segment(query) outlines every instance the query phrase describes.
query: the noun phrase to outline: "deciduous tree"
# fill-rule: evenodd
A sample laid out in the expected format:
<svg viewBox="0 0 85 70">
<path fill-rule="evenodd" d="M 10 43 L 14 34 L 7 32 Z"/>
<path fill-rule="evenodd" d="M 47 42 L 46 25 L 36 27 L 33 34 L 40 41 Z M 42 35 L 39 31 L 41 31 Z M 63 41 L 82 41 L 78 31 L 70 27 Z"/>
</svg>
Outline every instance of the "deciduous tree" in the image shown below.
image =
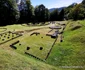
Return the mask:
<svg viewBox="0 0 85 70">
<path fill-rule="evenodd" d="M 15 0 L 0 0 L 0 25 L 13 24 L 17 22 L 19 18 L 19 11 Z M 6 23 L 5 24 L 5 22 L 6 22 Z"/>
</svg>

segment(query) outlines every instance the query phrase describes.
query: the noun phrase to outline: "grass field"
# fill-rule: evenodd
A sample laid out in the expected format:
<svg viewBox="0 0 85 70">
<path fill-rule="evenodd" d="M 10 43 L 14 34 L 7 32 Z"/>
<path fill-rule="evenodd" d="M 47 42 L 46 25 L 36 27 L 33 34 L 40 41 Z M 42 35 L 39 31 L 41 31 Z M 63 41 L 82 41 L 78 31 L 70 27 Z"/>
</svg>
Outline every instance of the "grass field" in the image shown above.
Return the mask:
<svg viewBox="0 0 85 70">
<path fill-rule="evenodd" d="M 49 51 L 52 46 L 52 45 L 55 40 L 48 36 L 45 35 L 50 31 L 49 26 L 53 26 L 52 24 L 44 26 L 28 26 L 16 25 L 12 25 L 1 27 L 0 28 L 6 28 L 7 28 L 6 32 L 9 31 L 14 31 L 12 32 L 20 31 L 24 31 L 23 36 L 19 37 L 8 42 L 1 45 L 0 46 L 0 70 L 84 70 L 85 68 L 85 47 L 84 49 L 85 41 L 85 20 L 80 20 L 82 21 L 78 20 L 80 21 L 64 21 L 64 22 L 62 21 L 61 23 L 66 23 L 67 25 L 64 31 L 63 35 L 64 37 L 63 42 L 60 42 L 60 34 L 50 54 L 48 58 L 45 62 L 42 62 L 24 53 L 27 52 L 33 55 L 42 59 L 45 59 Z M 15 46 L 18 48 L 16 50 L 11 48 L 10 45 L 15 42 L 19 40 L 20 42 L 14 45 Z M 31 32 L 32 34 L 34 32 L 38 32 L 41 34 L 37 36 L 36 35 L 30 36 Z M 29 51 L 28 49 L 27 51 L 27 47 L 30 47 Z M 42 51 L 41 49 L 40 51 L 40 47 L 43 47 Z M 50 33 L 54 33 L 55 30 L 52 30 L 54 31 Z M 3 29 L 2 29 L 0 33 L 2 33 Z M 62 67 L 65 66 L 69 68 Z M 30 29 L 32 31 L 30 32 L 29 32 Z M 28 30 L 28 31 L 27 33 L 26 30 Z M 62 31 L 62 30 L 63 29 L 59 30 Z M 78 68 L 75 67 L 78 66 Z"/>
<path fill-rule="evenodd" d="M 27 52 L 28 53 L 33 55 L 39 58 L 44 60 L 49 52 L 55 39 L 50 38 L 52 37 L 47 37 L 46 35 L 39 34 L 41 35 L 35 36 L 37 35 L 29 36 L 28 34 L 28 37 L 23 37 L 25 38 L 19 41 L 21 42 L 13 46 L 16 46 L 18 51 L 20 51 L 24 53 Z M 31 49 L 27 50 L 27 48 L 28 47 Z M 42 48 L 41 50 L 39 49 Z M 42 37 L 43 37 L 43 38 L 42 39 Z M 22 45 L 19 45 L 20 44 Z M 24 51 L 25 51 L 25 52 L 24 52 Z"/>
<path fill-rule="evenodd" d="M 67 25 L 65 30 L 64 31 L 64 35 L 63 33 L 64 39 L 65 40 L 61 43 L 57 43 L 54 47 L 47 61 L 48 63 L 56 66 L 67 66 L 71 68 L 69 69 L 80 70 L 84 70 L 85 68 L 85 20 L 81 21 L 68 21 L 69 23 Z M 78 66 L 78 68 L 75 67 Z M 71 67 L 74 66 L 73 68 Z"/>
</svg>

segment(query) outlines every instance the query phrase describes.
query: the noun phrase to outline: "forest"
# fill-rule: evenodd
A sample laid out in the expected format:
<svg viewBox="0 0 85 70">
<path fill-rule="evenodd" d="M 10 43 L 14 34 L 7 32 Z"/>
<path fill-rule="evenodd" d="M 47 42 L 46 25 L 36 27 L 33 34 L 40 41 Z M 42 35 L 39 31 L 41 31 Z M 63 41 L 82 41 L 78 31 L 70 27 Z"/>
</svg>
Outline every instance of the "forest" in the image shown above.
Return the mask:
<svg viewBox="0 0 85 70">
<path fill-rule="evenodd" d="M 20 5 L 17 4 L 15 0 L 0 0 L 0 25 L 2 26 L 14 24 L 22 24 L 24 23 L 29 24 L 30 22 L 34 24 L 38 24 L 40 22 L 44 22 L 41 24 L 43 24 L 48 21 L 56 21 L 71 20 L 69 19 L 74 20 L 81 20 L 85 19 L 85 0 L 82 1 L 82 3 L 78 4 L 77 3 L 73 5 L 69 5 L 68 7 L 64 8 L 60 11 L 57 10 L 57 9 L 51 12 L 50 12 L 48 8 L 46 8 L 43 4 L 39 5 L 38 5 L 35 7 L 34 8 L 31 4 L 31 1 L 30 0 L 26 0 L 26 1 L 25 3 L 21 2 Z"/>
</svg>

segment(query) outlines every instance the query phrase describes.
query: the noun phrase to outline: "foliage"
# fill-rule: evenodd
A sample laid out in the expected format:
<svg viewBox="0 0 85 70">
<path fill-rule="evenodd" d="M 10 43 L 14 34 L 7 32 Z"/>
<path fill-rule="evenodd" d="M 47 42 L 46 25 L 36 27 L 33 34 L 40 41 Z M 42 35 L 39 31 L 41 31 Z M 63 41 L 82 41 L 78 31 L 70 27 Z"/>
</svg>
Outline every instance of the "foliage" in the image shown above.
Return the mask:
<svg viewBox="0 0 85 70">
<path fill-rule="evenodd" d="M 58 19 L 58 10 L 57 9 L 55 10 L 54 11 L 50 13 L 50 20 L 53 21 L 57 21 Z"/>
<path fill-rule="evenodd" d="M 79 20 L 80 18 L 80 20 L 85 18 L 85 8 L 82 7 L 82 4 L 79 4 L 77 5 L 73 8 L 72 9 L 69 14 L 69 18 L 76 20 Z"/>
<path fill-rule="evenodd" d="M 61 21 L 65 19 L 63 18 L 68 19 L 78 20 L 85 19 L 85 3 L 84 5 L 85 1 L 85 0 L 81 1 L 83 2 L 79 4 L 74 3 L 67 7 L 68 8 L 63 9 L 60 11 L 59 12 L 56 8 L 53 12 L 50 13 L 48 9 L 49 8 L 46 8 L 43 4 L 39 5 L 34 8 L 31 4 L 30 0 L 26 0 L 26 2 L 24 2 L 21 0 L 21 1 L 20 5 L 17 5 L 15 0 L 5 0 L 7 1 L 3 0 L 0 0 L 0 25 L 5 25 L 18 23 L 22 24 L 23 23 L 30 23 L 30 22 L 34 23 L 39 22 L 37 23 L 42 22 L 46 23 L 44 22 L 49 21 L 59 21 L 57 20 Z M 5 23 L 6 22 L 8 23 Z"/>
<path fill-rule="evenodd" d="M 0 22 L 1 24 L 0 25 L 6 25 L 6 23 L 8 24 L 13 24 L 13 23 L 16 23 L 18 20 L 19 19 L 19 11 L 18 11 L 18 8 L 16 3 L 15 0 L 0 0 Z M 5 23 L 5 22 L 7 22 Z"/>
<path fill-rule="evenodd" d="M 59 19 L 60 21 L 64 20 L 64 9 L 62 9 L 59 14 Z"/>
<path fill-rule="evenodd" d="M 85 0 L 83 0 L 82 3 L 82 4 L 85 9 Z"/>
<path fill-rule="evenodd" d="M 45 21 L 49 21 L 50 19 L 50 13 L 47 7 L 45 10 L 45 14 L 46 18 L 45 16 Z"/>
<path fill-rule="evenodd" d="M 72 4 L 70 5 L 64 9 L 65 11 L 65 18 L 68 19 L 70 18 L 68 16 L 72 8 L 73 8 L 78 4 Z"/>
<path fill-rule="evenodd" d="M 20 18 L 19 22 L 22 23 L 28 23 L 32 21 L 34 13 L 33 12 L 34 10 L 32 9 L 34 9 L 32 5 L 31 4 L 30 0 L 26 0 L 26 3 L 21 2 L 21 7 L 20 14 Z"/>
<path fill-rule="evenodd" d="M 49 12 L 47 8 L 44 8 L 46 7 L 42 4 L 40 5 L 35 7 L 35 12 L 34 10 L 35 16 L 35 22 L 44 22 L 49 20 Z"/>
</svg>

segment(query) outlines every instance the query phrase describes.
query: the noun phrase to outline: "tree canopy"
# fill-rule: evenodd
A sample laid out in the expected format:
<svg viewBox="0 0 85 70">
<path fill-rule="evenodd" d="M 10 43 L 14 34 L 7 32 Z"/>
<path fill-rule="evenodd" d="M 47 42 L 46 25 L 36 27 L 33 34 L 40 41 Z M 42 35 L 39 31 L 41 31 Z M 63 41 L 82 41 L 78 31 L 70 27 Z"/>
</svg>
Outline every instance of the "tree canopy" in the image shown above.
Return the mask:
<svg viewBox="0 0 85 70">
<path fill-rule="evenodd" d="M 55 10 L 54 11 L 50 13 L 50 20 L 53 21 L 57 21 L 58 19 L 58 10 L 57 9 Z"/>
<path fill-rule="evenodd" d="M 18 4 L 17 5 L 16 0 L 0 0 L 0 25 L 5 25 L 18 23 L 22 24 L 23 23 L 27 23 L 31 22 L 34 23 L 38 22 L 39 24 L 39 22 L 54 21 L 62 21 L 65 19 L 63 18 L 77 20 L 85 19 L 85 0 L 81 1 L 83 2 L 79 4 L 75 3 L 74 3 L 65 8 L 60 11 L 57 9 L 56 8 L 53 12 L 49 12 L 49 9 L 44 6 L 43 4 L 39 5 L 34 8 L 31 4 L 30 0 L 26 0 L 26 2 L 24 2 L 21 0 L 20 4 Z"/>
<path fill-rule="evenodd" d="M 20 18 L 19 22 L 22 23 L 27 23 L 31 22 L 34 14 L 34 10 L 32 9 L 34 9 L 32 5 L 31 4 L 30 0 L 26 0 L 26 3 L 21 2 L 21 3 L 20 7 L 21 5 L 20 13 Z"/>
<path fill-rule="evenodd" d="M 16 3 L 15 0 L 0 0 L 0 25 L 1 25 L 12 24 L 17 22 L 19 18 L 19 11 Z M 7 23 L 5 23 L 5 22 L 6 22 Z M 3 24 L 3 23 L 4 23 L 4 24 Z"/>
<path fill-rule="evenodd" d="M 76 20 L 80 20 L 85 18 L 85 8 L 82 7 L 82 4 L 79 4 L 77 5 L 73 8 L 71 10 L 69 16 L 70 18 Z"/>
<path fill-rule="evenodd" d="M 35 21 L 38 22 L 44 22 L 48 20 L 49 20 L 49 12 L 47 8 L 42 4 L 40 5 L 35 7 L 35 12 L 34 10 L 35 16 Z"/>
<path fill-rule="evenodd" d="M 65 12 L 64 14 L 64 9 L 62 9 L 59 14 L 59 17 L 58 17 L 60 21 L 64 20 L 64 16 Z"/>
</svg>

